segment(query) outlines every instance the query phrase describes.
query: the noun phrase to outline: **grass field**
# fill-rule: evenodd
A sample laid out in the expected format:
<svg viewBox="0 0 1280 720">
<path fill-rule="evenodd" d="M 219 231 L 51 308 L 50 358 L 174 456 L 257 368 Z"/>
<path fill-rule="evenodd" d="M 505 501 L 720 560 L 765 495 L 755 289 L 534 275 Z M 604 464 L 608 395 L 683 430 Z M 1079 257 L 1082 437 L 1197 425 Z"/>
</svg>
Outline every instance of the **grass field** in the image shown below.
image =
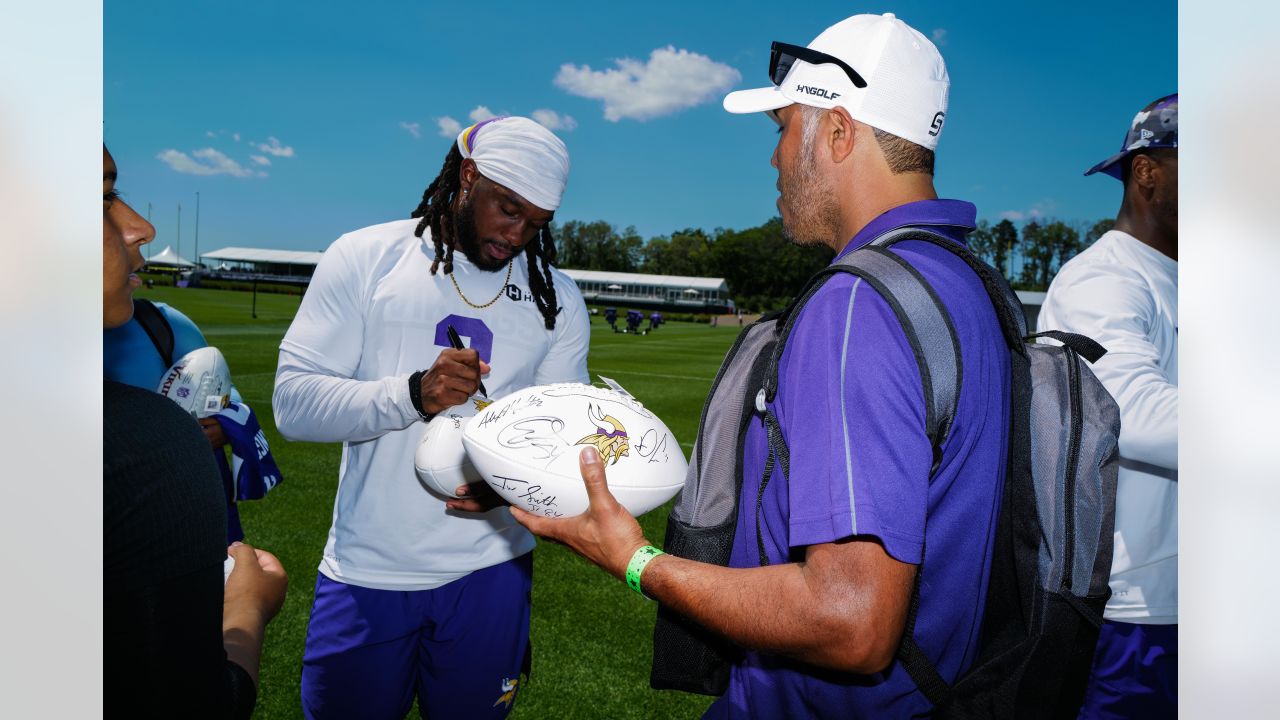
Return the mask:
<svg viewBox="0 0 1280 720">
<path fill-rule="evenodd" d="M 262 501 L 241 503 L 241 514 L 248 542 L 276 552 L 291 576 L 285 608 L 267 629 L 256 718 L 301 718 L 299 706 L 301 658 L 318 562 L 330 524 L 340 452 L 338 444 L 291 443 L 275 431 L 270 403 L 278 345 L 297 308 L 300 297 L 258 294 L 256 319 L 251 317 L 251 293 L 159 287 L 138 292 L 139 296 L 171 304 L 190 316 L 226 357 L 241 396 L 255 409 L 286 481 Z M 535 556 L 532 620 L 533 674 L 521 691 L 512 718 L 688 718 L 700 716 L 711 700 L 702 696 L 648 689 L 648 677 L 655 606 L 560 546 L 540 541 Z M 596 316 L 588 364 L 593 380 L 600 374 L 616 379 L 664 420 L 689 454 L 701 408 L 721 359 L 739 332 L 738 326 L 712 328 L 702 324 L 670 323 L 647 337 L 615 334 Z M 640 518 L 650 542 L 661 545 L 669 505 Z"/>
</svg>

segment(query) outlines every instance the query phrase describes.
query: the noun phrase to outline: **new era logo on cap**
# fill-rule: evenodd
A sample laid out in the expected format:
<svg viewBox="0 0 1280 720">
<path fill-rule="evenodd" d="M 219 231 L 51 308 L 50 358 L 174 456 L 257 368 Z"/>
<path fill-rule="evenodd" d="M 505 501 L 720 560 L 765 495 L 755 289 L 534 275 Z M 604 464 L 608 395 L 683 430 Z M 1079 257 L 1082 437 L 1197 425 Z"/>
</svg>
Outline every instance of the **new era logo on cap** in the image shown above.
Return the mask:
<svg viewBox="0 0 1280 720">
<path fill-rule="evenodd" d="M 1126 135 L 1120 151 L 1085 171 L 1085 176 L 1100 172 L 1121 180 L 1122 160 L 1134 151 L 1150 148 L 1176 148 L 1178 144 L 1178 94 L 1174 93 L 1154 101 L 1136 114 Z"/>
<path fill-rule="evenodd" d="M 774 86 L 733 92 L 724 98 L 724 108 L 733 113 L 770 112 L 794 103 L 824 108 L 844 107 L 852 118 L 930 149 L 935 150 L 947 110 L 949 79 L 943 59 L 932 42 L 889 12 L 883 15 L 854 15 L 826 29 L 808 45 L 810 60 L 797 50 L 797 57 L 788 58 L 786 77 Z M 829 62 L 820 62 L 826 55 Z"/>
</svg>

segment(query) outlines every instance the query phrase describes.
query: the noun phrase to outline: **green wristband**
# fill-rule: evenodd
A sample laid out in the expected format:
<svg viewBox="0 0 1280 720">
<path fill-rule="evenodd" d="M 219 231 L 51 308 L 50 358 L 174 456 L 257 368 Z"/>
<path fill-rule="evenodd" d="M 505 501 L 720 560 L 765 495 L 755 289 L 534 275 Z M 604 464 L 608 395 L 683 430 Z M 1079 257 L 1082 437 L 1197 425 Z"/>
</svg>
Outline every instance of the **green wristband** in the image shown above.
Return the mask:
<svg viewBox="0 0 1280 720">
<path fill-rule="evenodd" d="M 641 590 L 641 576 L 644 569 L 654 557 L 666 553 L 653 546 L 649 545 L 639 548 L 633 555 L 626 569 L 626 581 L 629 586 L 643 597 L 652 600 Z"/>
</svg>

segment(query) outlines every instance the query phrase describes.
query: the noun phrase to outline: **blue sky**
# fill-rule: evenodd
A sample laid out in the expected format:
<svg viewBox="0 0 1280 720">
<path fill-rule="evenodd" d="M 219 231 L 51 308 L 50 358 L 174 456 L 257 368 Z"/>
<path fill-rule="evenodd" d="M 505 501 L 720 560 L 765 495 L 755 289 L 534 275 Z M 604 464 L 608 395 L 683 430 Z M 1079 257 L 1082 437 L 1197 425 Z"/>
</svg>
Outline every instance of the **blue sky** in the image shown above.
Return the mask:
<svg viewBox="0 0 1280 720">
<path fill-rule="evenodd" d="M 231 246 L 321 250 L 346 230 L 407 216 L 437 173 L 451 140 L 440 133 L 488 113 L 537 115 L 568 143 L 574 168 L 557 221 L 602 219 L 650 237 L 689 227 L 743 229 L 775 215 L 775 172 L 769 165 L 776 128 L 765 116 L 730 116 L 719 104 L 726 90 L 765 85 L 770 41 L 805 44 L 829 25 L 855 12 L 892 12 L 936 41 L 948 65 L 952 86 L 946 127 L 938 151 L 937 185 L 941 195 L 974 201 L 981 219 L 1053 217 L 1083 221 L 1115 215 L 1120 185 L 1106 176 L 1081 177 L 1084 169 L 1118 149 L 1129 120 L 1146 102 L 1178 88 L 1176 2 L 1150 3 L 1126 10 L 1099 3 L 848 3 L 662 2 L 610 6 L 601 3 L 243 2 L 109 2 L 104 8 L 104 138 L 122 170 L 120 187 L 140 213 L 150 212 L 159 234 L 152 250 L 176 243 L 181 203 L 181 253 L 194 252 L 196 194 L 200 192 L 199 251 Z"/>
</svg>

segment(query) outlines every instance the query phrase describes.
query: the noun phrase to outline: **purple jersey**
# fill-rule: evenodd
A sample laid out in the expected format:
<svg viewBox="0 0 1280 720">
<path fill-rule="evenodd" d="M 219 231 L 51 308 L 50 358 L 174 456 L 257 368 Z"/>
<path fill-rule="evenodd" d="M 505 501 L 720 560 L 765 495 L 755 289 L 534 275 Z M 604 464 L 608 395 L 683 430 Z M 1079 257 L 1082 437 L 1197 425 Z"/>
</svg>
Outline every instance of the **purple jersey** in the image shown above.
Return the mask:
<svg viewBox="0 0 1280 720">
<path fill-rule="evenodd" d="M 790 475 L 786 482 L 777 466 L 757 512 L 757 496 L 768 448 L 762 421 L 754 419 L 746 435 L 740 508 L 730 566 L 758 566 L 757 517 L 770 564 L 803 559 L 804 547 L 861 535 L 880 542 L 897 561 L 923 565 L 916 638 L 948 682 L 970 665 L 976 653 L 1006 459 L 1009 418 L 1009 354 L 991 303 L 978 277 L 957 256 L 922 241 L 904 241 L 893 248 L 931 283 L 952 317 L 961 348 L 963 373 L 959 404 L 937 474 L 931 479 L 932 450 L 925 432 L 925 405 L 917 361 L 891 308 L 870 285 L 853 276 L 838 273 L 810 299 L 799 316 L 781 360 L 775 411 L 790 450 Z M 771 653 L 747 652 L 732 672 L 729 690 L 709 709 L 707 717 L 905 717 L 926 711 L 930 705 L 897 661 L 886 672 L 870 676 L 825 672 Z M 954 200 L 927 200 L 893 208 L 863 228 L 845 248 L 846 253 L 885 232 L 903 226 L 926 226 L 960 243 L 974 224 L 975 206 Z"/>
</svg>

